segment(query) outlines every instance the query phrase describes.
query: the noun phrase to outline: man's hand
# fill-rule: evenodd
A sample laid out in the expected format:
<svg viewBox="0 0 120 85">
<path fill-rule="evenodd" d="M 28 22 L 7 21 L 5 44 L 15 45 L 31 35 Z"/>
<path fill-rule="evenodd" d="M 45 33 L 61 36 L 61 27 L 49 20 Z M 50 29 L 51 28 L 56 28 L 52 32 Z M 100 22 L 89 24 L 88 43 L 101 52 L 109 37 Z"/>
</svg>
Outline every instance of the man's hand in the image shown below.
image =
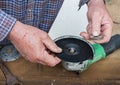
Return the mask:
<svg viewBox="0 0 120 85">
<path fill-rule="evenodd" d="M 54 42 L 55 41 L 51 40 L 47 33 L 39 29 L 32 26 L 23 24 L 18 21 L 17 21 L 10 33 L 9 32 L 8 38 L 13 44 L 16 48 L 21 54 L 24 58 L 32 62 L 39 63 L 50 66 L 54 66 L 60 62 L 60 59 L 59 59 L 53 55 L 48 52 L 50 51 L 56 53 L 60 53 L 62 50 L 58 47 L 57 46 Z"/>
<path fill-rule="evenodd" d="M 103 38 L 99 40 L 95 40 L 95 42 L 100 43 L 104 43 L 109 41 L 111 37 L 112 33 L 112 31 L 113 23 L 111 18 L 109 14 L 103 1 L 104 0 L 90 0 L 88 4 L 88 14 L 87 12 L 88 19 L 88 23 L 89 23 L 87 27 L 87 34 L 86 32 L 82 32 L 80 35 L 84 37 L 86 38 L 84 39 L 90 39 L 91 34 L 93 36 L 103 35 Z"/>
</svg>

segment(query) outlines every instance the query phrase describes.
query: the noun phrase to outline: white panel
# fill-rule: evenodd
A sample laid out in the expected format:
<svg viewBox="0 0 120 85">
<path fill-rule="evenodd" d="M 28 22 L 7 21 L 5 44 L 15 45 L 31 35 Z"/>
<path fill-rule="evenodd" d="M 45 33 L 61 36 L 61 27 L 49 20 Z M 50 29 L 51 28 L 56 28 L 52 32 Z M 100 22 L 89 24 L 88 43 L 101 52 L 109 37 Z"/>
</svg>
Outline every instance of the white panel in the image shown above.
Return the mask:
<svg viewBox="0 0 120 85">
<path fill-rule="evenodd" d="M 87 10 L 87 6 L 85 4 L 78 12 L 78 7 L 79 9 L 78 5 L 80 0 L 65 0 L 62 6 L 62 8 L 61 8 L 57 17 L 50 30 L 49 34 L 52 39 L 54 39 L 61 36 L 66 35 L 72 35 L 79 36 L 79 35 L 81 31 L 85 31 L 86 30 L 87 22 L 88 24 L 86 14 Z"/>
</svg>

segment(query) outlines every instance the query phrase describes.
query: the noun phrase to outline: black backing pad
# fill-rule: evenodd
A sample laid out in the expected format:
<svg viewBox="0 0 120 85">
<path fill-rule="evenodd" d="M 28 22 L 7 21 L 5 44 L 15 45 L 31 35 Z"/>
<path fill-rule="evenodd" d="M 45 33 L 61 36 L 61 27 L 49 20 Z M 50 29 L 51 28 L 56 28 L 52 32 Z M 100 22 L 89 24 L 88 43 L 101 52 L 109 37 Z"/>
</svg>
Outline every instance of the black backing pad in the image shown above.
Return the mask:
<svg viewBox="0 0 120 85">
<path fill-rule="evenodd" d="M 55 42 L 61 49 L 62 47 L 62 53 L 60 53 L 56 54 L 56 56 L 65 61 L 72 62 L 80 62 L 90 59 L 92 59 L 94 55 L 93 49 L 91 45 L 89 43 L 82 39 L 77 37 L 60 37 L 62 38 L 57 38 L 59 39 L 55 40 Z"/>
</svg>

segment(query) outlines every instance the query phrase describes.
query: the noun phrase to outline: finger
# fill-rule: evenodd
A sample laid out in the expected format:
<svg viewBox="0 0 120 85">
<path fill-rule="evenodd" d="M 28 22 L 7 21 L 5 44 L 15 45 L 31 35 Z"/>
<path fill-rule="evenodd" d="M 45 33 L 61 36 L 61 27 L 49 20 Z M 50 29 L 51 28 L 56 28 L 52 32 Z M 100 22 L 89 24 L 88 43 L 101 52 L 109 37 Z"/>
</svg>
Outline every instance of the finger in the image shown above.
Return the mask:
<svg viewBox="0 0 120 85">
<path fill-rule="evenodd" d="M 91 23 L 89 21 L 89 24 L 87 26 L 87 32 L 81 32 L 80 35 L 86 39 L 89 39 L 91 34 Z"/>
<path fill-rule="evenodd" d="M 44 41 L 45 46 L 51 51 L 54 52 L 59 53 L 63 50 L 62 49 L 58 47 L 52 39 L 48 36 Z"/>
<path fill-rule="evenodd" d="M 81 36 L 88 40 L 89 38 L 89 34 L 85 32 L 81 32 L 80 35 Z"/>
<path fill-rule="evenodd" d="M 104 43 L 109 41 L 111 37 L 112 33 L 112 26 L 109 24 L 104 24 L 106 25 L 102 26 L 102 32 L 103 38 L 99 40 L 97 40 L 94 42 L 100 43 Z"/>
<path fill-rule="evenodd" d="M 43 55 L 44 57 L 39 61 L 41 61 L 48 65 L 48 66 L 52 66 L 52 67 L 59 63 L 61 60 L 60 59 L 49 54 L 48 54 L 45 50 Z"/>
<path fill-rule="evenodd" d="M 93 36 L 97 36 L 100 35 L 101 25 L 102 16 L 101 18 L 100 15 L 97 11 L 95 14 L 94 12 L 94 15 L 92 19 L 92 23 L 91 21 L 92 25 L 92 34 Z"/>
</svg>

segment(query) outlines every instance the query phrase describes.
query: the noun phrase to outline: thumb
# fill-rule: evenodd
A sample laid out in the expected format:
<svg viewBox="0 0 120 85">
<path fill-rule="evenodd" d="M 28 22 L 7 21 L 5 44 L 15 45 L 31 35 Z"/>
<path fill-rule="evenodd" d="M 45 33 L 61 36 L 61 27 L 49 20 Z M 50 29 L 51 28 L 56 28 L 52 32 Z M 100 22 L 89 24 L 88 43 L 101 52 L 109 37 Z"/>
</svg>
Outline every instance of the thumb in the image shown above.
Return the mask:
<svg viewBox="0 0 120 85">
<path fill-rule="evenodd" d="M 43 42 L 48 49 L 53 52 L 58 53 L 62 52 L 62 49 L 58 47 L 52 39 L 48 36 Z"/>
<path fill-rule="evenodd" d="M 93 36 L 97 36 L 100 35 L 101 27 L 101 21 L 102 19 L 98 13 L 95 13 L 93 16 L 91 23 L 91 32 Z"/>
</svg>

